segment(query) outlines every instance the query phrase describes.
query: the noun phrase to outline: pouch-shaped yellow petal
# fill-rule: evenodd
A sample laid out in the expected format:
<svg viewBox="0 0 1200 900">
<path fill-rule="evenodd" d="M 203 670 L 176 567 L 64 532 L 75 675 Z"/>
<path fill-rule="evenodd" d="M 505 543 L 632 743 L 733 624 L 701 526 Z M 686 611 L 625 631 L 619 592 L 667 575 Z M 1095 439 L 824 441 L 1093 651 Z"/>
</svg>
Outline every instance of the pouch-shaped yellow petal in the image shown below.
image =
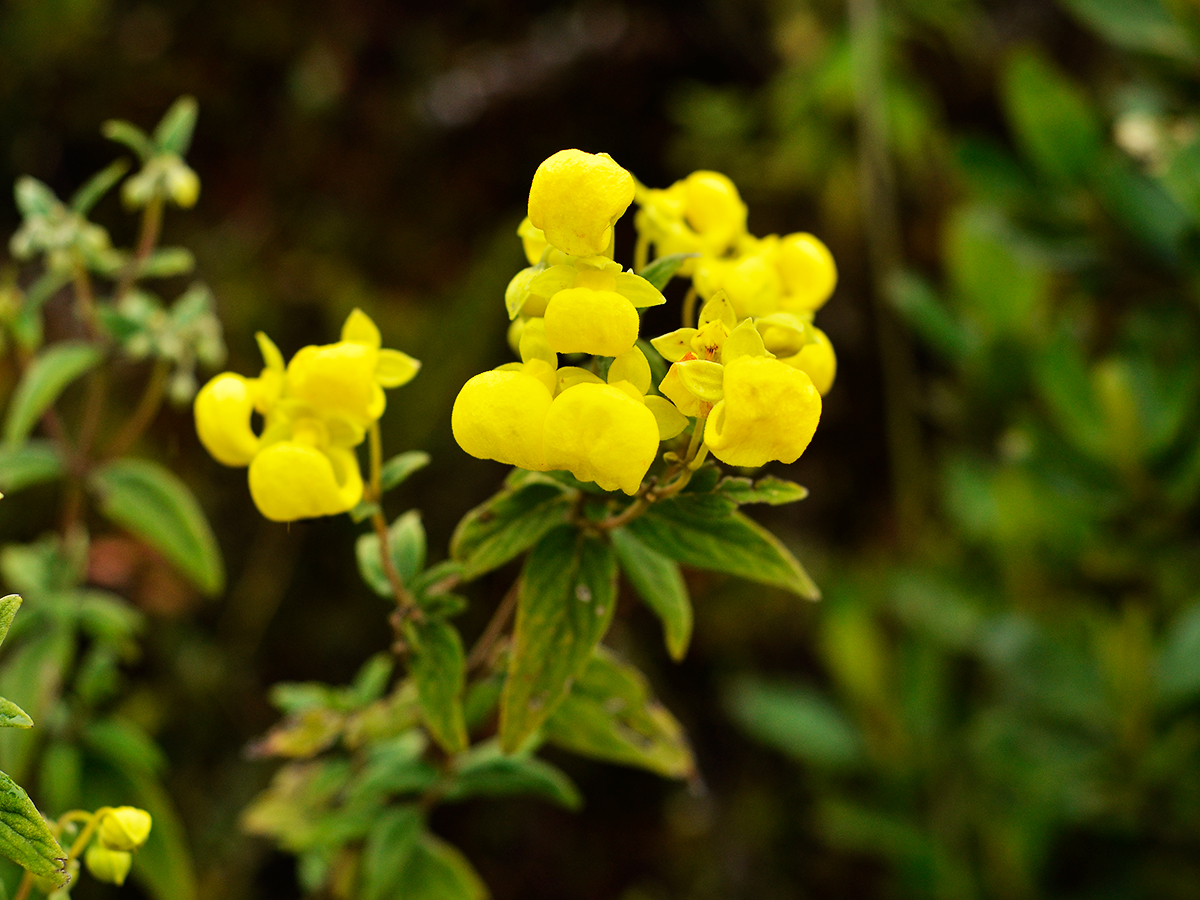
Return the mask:
<svg viewBox="0 0 1200 900">
<path fill-rule="evenodd" d="M 545 470 L 543 443 L 544 422 L 552 400 L 551 392 L 540 379 L 519 371 L 500 371 L 494 370 L 476 375 L 465 384 L 457 396 L 452 411 L 452 429 L 455 439 L 465 452 L 478 458 L 489 459 L 531 470 Z"/>
<path fill-rule="evenodd" d="M 806 233 L 796 233 L 780 239 L 777 254 L 777 266 L 782 279 L 784 293 L 783 308 L 793 311 L 814 311 L 822 306 L 833 292 L 837 281 L 837 269 L 832 255 L 824 243 L 814 236 Z"/>
<path fill-rule="evenodd" d="M 611 239 L 611 227 L 633 201 L 634 181 L 630 174 L 605 154 L 591 154 L 575 149 L 559 151 L 544 161 L 535 172 L 529 195 L 528 212 L 531 223 L 543 231 L 546 239 L 553 246 L 572 256 L 588 256 L 604 253 Z"/>
<path fill-rule="evenodd" d="M 249 485 L 252 498 L 262 514 L 270 520 L 284 522 L 341 513 L 349 510 L 361 500 L 363 487 L 357 461 L 351 451 L 334 447 L 324 452 L 312 446 L 292 441 L 281 441 L 262 450 L 251 463 L 249 471 Z"/>
<path fill-rule="evenodd" d="M 653 413 L 628 393 L 613 385 L 581 383 L 563 391 L 552 403 L 545 420 L 546 468 L 565 469 L 582 481 L 593 481 L 604 490 L 621 490 L 630 495 L 636 493 L 646 472 L 657 454 L 659 443 L 659 428 Z"/>
<path fill-rule="evenodd" d="M 308 404 L 319 413 L 331 415 L 340 414 L 365 426 L 379 418 L 386 403 L 383 392 L 375 381 L 379 352 L 367 344 L 354 341 L 342 341 L 335 344 L 304 347 L 295 354 L 287 368 L 287 387 L 290 395 Z"/>
<path fill-rule="evenodd" d="M 214 458 L 228 466 L 247 466 L 259 448 L 259 439 L 251 430 L 251 416 L 254 409 L 254 392 L 252 382 L 239 375 L 227 372 L 214 377 L 198 392 L 194 405 L 194 415 L 198 435 L 203 445 Z"/>
<path fill-rule="evenodd" d="M 636 309 L 625 297 L 612 291 L 599 291 L 587 288 L 571 288 L 557 292 L 547 306 L 544 318 L 546 336 L 552 349 L 557 353 L 581 352 L 602 356 L 619 356 L 633 347 L 637 340 L 640 322 Z"/>
<path fill-rule="evenodd" d="M 756 467 L 772 460 L 791 463 L 803 453 L 815 432 L 821 411 L 821 396 L 806 374 L 777 360 L 765 357 L 744 356 L 725 366 L 724 399 L 713 408 L 705 429 L 705 442 L 716 457 L 729 465 Z"/>
<path fill-rule="evenodd" d="M 784 363 L 802 371 L 809 376 L 822 396 L 826 395 L 831 390 L 836 374 L 836 357 L 833 346 L 826 335 L 820 329 L 812 328 L 813 341 L 801 348 L 799 352 L 780 360 Z"/>
</svg>

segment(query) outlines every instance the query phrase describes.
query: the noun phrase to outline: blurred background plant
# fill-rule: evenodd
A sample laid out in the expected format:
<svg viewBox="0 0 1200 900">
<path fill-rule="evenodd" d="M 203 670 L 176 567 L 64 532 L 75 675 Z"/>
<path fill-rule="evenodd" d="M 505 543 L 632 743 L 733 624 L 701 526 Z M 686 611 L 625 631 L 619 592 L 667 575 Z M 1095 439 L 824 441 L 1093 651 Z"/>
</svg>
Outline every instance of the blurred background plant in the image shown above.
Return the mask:
<svg viewBox="0 0 1200 900">
<path fill-rule="evenodd" d="M 1200 14 L 1184 0 L 789 0 L 621 3 L 319 4 L 21 0 L 0 10 L 0 182 L 31 174 L 65 198 L 114 156 L 94 127 L 106 115 L 150 123 L 180 94 L 196 94 L 205 116 L 188 161 L 205 179 L 200 204 L 163 224 L 167 243 L 192 247 L 224 321 L 234 371 L 256 369 L 255 330 L 271 332 L 285 352 L 326 339 L 357 305 L 426 366 L 384 423 L 388 445 L 429 451 L 428 476 L 404 483 L 405 501 L 424 510 L 430 548 L 445 547 L 452 524 L 496 483 L 501 467 L 467 458 L 450 440 L 448 410 L 458 387 L 486 361 L 506 361 L 501 293 L 521 254 L 513 235 L 535 165 L 560 147 L 606 150 L 654 187 L 706 166 L 729 173 L 750 205 L 752 232 L 813 231 L 831 246 L 842 280 L 821 321 L 839 352 L 839 375 L 811 450 L 783 475 L 810 486 L 811 498 L 767 521 L 809 564 L 827 599 L 813 607 L 720 576 L 690 575 L 697 635 L 683 664 L 666 664 L 645 611 L 624 603 L 609 640 L 643 669 L 692 737 L 706 789 L 700 793 L 638 773 L 557 757 L 589 803 L 578 817 L 521 799 L 439 809 L 433 824 L 469 856 L 499 898 L 1083 897 L 1192 897 L 1200 872 L 1200 601 L 1197 265 Z M 196 444 L 189 414 L 166 407 L 134 449 L 167 464 L 202 497 L 231 573 L 226 594 L 208 602 L 141 540 L 97 537 L 68 591 L 114 589 L 137 606 L 71 639 L 94 664 L 72 668 L 71 716 L 92 708 L 158 742 L 112 741 L 111 747 L 143 747 L 142 772 L 174 799 L 198 877 L 174 897 L 295 897 L 292 860 L 237 832 L 237 815 L 272 775 L 240 752 L 274 720 L 264 686 L 279 680 L 349 683 L 364 656 L 387 647 L 377 599 L 357 581 L 350 523 L 328 519 L 283 529 L 252 515 L 242 480 L 210 462 Z M 0 539 L 31 548 L 3 585 L 28 594 L 18 625 L 36 620 L 33 584 L 42 534 L 58 529 L 63 489 L 43 484 L 0 504 Z M 13 631 L 0 688 L 31 712 L 63 767 L 94 765 L 93 718 L 42 719 L 9 683 L 23 636 Z M 121 316 L 183 394 L 164 316 L 131 300 Z M 91 211 L 120 244 L 137 242 L 113 193 Z M 80 688 L 96 670 L 123 674 L 124 687 L 90 702 Z M 106 266 L 107 244 L 87 229 L 73 232 L 87 265 Z M 25 206 L 0 209 L 5 233 L 18 232 Z M 205 332 L 175 308 L 196 356 Z M 11 396 L 18 369 L 0 366 L 0 396 Z M 483 610 L 462 616 L 464 634 L 483 629 Z M 26 778 L 36 802 L 58 804 Z M 7 282 L 33 291 L 28 271 Z M 512 571 L 478 589 L 502 590 Z"/>
</svg>

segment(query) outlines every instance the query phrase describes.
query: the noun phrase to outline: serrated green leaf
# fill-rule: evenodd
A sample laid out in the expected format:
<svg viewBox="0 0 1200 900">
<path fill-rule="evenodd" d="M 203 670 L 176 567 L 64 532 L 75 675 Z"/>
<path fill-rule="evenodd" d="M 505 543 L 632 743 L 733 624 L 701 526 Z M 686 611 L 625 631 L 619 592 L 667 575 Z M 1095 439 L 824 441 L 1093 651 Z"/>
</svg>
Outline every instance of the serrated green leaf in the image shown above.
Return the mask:
<svg viewBox="0 0 1200 900">
<path fill-rule="evenodd" d="M 455 848 L 426 832 L 412 850 L 394 896 L 406 900 L 487 900 L 489 894 L 486 887 L 465 856 Z"/>
<path fill-rule="evenodd" d="M 685 656 L 693 629 L 693 610 L 684 580 L 676 562 L 650 549 L 625 528 L 618 528 L 611 532 L 612 544 L 622 568 L 635 590 L 662 622 L 667 649 L 673 659 L 680 660 Z"/>
<path fill-rule="evenodd" d="M 26 370 L 13 395 L 7 414 L 4 427 L 4 443 L 9 448 L 16 447 L 29 433 L 43 413 L 50 408 L 69 384 L 99 363 L 103 355 L 97 347 L 84 342 L 65 341 L 53 345 L 39 354 Z"/>
<path fill-rule="evenodd" d="M 101 132 L 104 137 L 124 145 L 134 152 L 143 164 L 147 161 L 156 153 L 149 137 L 140 128 L 124 120 L 108 120 L 101 126 Z"/>
<path fill-rule="evenodd" d="M 751 736 L 803 762 L 825 766 L 844 767 L 853 765 L 861 759 L 863 748 L 862 738 L 855 727 L 830 700 L 803 686 L 768 683 L 745 678 L 732 684 L 725 693 L 725 705 L 733 719 Z"/>
<path fill-rule="evenodd" d="M 195 267 L 195 257 L 190 251 L 182 247 L 162 247 L 156 249 L 142 261 L 138 269 L 138 276 L 145 278 L 160 278 L 173 277 L 190 273 Z"/>
<path fill-rule="evenodd" d="M 452 754 L 465 750 L 468 742 L 462 703 L 465 680 L 465 657 L 459 632 L 451 624 L 432 618 L 426 618 L 419 622 L 405 621 L 404 633 L 411 652 L 410 671 L 418 689 L 423 721 L 432 736 L 443 749 Z"/>
<path fill-rule="evenodd" d="M 220 593 L 224 585 L 224 566 L 216 540 L 198 502 L 190 490 L 179 478 L 155 462 L 136 459 L 119 459 L 105 465 L 91 474 L 90 485 L 98 500 L 101 512 L 112 521 L 131 531 L 174 563 L 202 592 L 211 596 Z"/>
<path fill-rule="evenodd" d="M 626 526 L 634 535 L 651 549 L 686 565 L 734 575 L 758 582 L 778 586 L 807 599 L 819 599 L 820 591 L 793 555 L 774 535 L 733 508 L 733 503 L 711 495 L 682 494 L 655 504 L 643 515 Z"/>
<path fill-rule="evenodd" d="M 694 760 L 680 724 L 665 708 L 652 699 L 645 677 L 633 667 L 619 660 L 602 646 L 597 649 L 573 685 L 569 695 L 544 726 L 544 735 L 551 743 L 583 756 L 647 769 L 667 777 L 688 778 L 695 770 Z"/>
<path fill-rule="evenodd" d="M 185 156 L 190 146 L 198 113 L 198 104 L 192 96 L 184 96 L 177 99 L 167 111 L 155 129 L 153 136 L 153 142 L 159 152 Z"/>
<path fill-rule="evenodd" d="M 403 585 L 409 586 L 417 574 L 423 569 L 426 553 L 426 537 L 419 510 L 410 510 L 397 518 L 388 528 L 388 547 L 391 559 Z M 360 574 L 366 584 L 382 597 L 391 597 L 393 592 L 384 568 L 380 552 L 380 542 L 377 534 L 370 532 L 359 537 L 356 543 L 356 553 Z"/>
<path fill-rule="evenodd" d="M 0 446 L 0 492 L 11 493 L 38 484 L 54 480 L 62 476 L 64 472 L 63 462 L 56 448 L 51 442 L 42 440 L 29 440 L 14 447 Z"/>
<path fill-rule="evenodd" d="M 572 810 L 577 810 L 582 804 L 582 796 L 567 775 L 556 767 L 536 757 L 505 754 L 496 741 L 487 741 L 473 747 L 455 760 L 455 770 L 443 799 L 449 801 L 463 800 L 474 796 L 497 797 L 532 794 Z"/>
<path fill-rule="evenodd" d="M 31 728 L 34 724 L 32 719 L 18 705 L 7 699 L 0 697 L 0 727 Z"/>
<path fill-rule="evenodd" d="M 501 700 L 500 737 L 504 750 L 514 752 L 553 712 L 570 690 L 571 682 L 591 657 L 592 651 L 609 627 L 616 603 L 616 559 L 609 544 L 567 525 L 550 531 L 531 551 L 523 570 L 507 678 Z"/>
<path fill-rule="evenodd" d="M 362 861 L 362 900 L 387 900 L 403 896 L 399 890 L 404 871 L 423 831 L 424 817 L 416 803 L 387 808 L 372 824 L 364 846 Z"/>
<path fill-rule="evenodd" d="M 422 451 L 408 451 L 392 457 L 382 465 L 380 474 L 382 491 L 386 492 L 396 487 L 417 471 L 427 466 L 431 460 L 429 454 Z"/>
<path fill-rule="evenodd" d="M 805 499 L 809 495 L 808 489 L 796 483 L 771 476 L 766 476 L 753 483 L 749 478 L 729 477 L 720 482 L 716 489 L 722 494 L 740 504 L 763 503 L 774 505 L 781 505 Z"/>
<path fill-rule="evenodd" d="M 661 257 L 650 263 L 638 274 L 661 292 L 674 276 L 687 259 L 700 255 L 693 253 L 678 253 Z"/>
<path fill-rule="evenodd" d="M 86 216 L 98 201 L 120 180 L 131 167 L 126 159 L 118 159 L 93 176 L 73 194 L 70 203 L 71 210 L 81 216 Z"/>
<path fill-rule="evenodd" d="M 574 497 L 557 484 L 538 481 L 521 485 L 513 489 L 507 488 L 466 514 L 455 530 L 450 546 L 451 557 L 462 563 L 462 579 L 468 581 L 511 560 L 539 541 L 548 531 L 566 521 L 574 503 Z"/>
<path fill-rule="evenodd" d="M 5 773 L 0 772 L 0 853 L 34 874 L 51 880 L 60 886 L 66 882 L 67 876 L 64 868 L 66 853 L 52 834 L 45 820 L 30 800 L 26 792 Z"/>
</svg>

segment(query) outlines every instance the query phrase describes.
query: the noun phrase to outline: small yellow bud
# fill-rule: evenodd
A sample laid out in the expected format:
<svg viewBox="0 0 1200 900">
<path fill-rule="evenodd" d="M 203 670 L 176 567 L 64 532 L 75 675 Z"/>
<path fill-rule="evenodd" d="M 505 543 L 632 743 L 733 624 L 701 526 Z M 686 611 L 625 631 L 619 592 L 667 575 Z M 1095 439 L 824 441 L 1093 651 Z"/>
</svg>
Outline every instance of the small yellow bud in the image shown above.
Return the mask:
<svg viewBox="0 0 1200 900">
<path fill-rule="evenodd" d="M 88 849 L 85 855 L 85 863 L 88 870 L 96 879 L 102 882 L 118 885 L 123 885 L 130 870 L 132 861 L 132 855 L 129 851 L 113 850 L 99 844 L 93 844 Z"/>
<path fill-rule="evenodd" d="M 611 227 L 624 213 L 633 200 L 635 187 L 633 177 L 606 154 L 591 154 L 575 149 L 561 151 L 546 159 L 535 172 L 529 195 L 528 212 L 531 224 L 544 232 L 545 239 L 556 248 L 573 256 L 590 256 L 604 253 L 612 239 Z"/>
<path fill-rule="evenodd" d="M 463 386 L 454 403 L 451 422 L 455 439 L 465 452 L 478 458 L 489 459 L 531 470 L 544 470 L 543 430 L 547 412 L 552 402 L 551 392 L 545 383 L 537 377 L 518 371 L 493 370 L 476 375 Z"/>
<path fill-rule="evenodd" d="M 756 467 L 774 459 L 791 463 L 803 453 L 815 432 L 821 413 L 821 397 L 807 374 L 769 357 L 743 356 L 724 366 L 723 390 L 724 398 L 713 407 L 705 429 L 705 442 L 716 457 L 729 465 Z"/>
<path fill-rule="evenodd" d="M 619 356 L 632 348 L 637 340 L 640 322 L 637 310 L 628 299 L 616 292 L 583 287 L 561 290 L 551 298 L 546 308 L 544 319 L 546 337 L 555 353 L 581 352 L 602 356 Z"/>
<path fill-rule="evenodd" d="M 545 460 L 547 469 L 566 469 L 581 481 L 593 481 L 604 490 L 621 490 L 631 495 L 636 493 L 646 472 L 657 454 L 659 443 L 659 427 L 654 415 L 640 399 L 635 399 L 630 392 L 614 385 L 589 383 L 579 383 L 565 390 L 555 398 L 545 418 Z"/>
<path fill-rule="evenodd" d="M 181 159 L 167 169 L 165 175 L 167 193 L 174 202 L 181 208 L 189 208 L 195 205 L 199 197 L 200 189 L 200 180 L 196 172 L 186 165 Z"/>
<path fill-rule="evenodd" d="M 103 816 L 100 822 L 97 835 L 100 844 L 109 850 L 126 851 L 135 850 L 145 842 L 151 830 L 152 820 L 149 813 L 141 809 L 129 806 L 122 806 L 112 810 Z"/>
</svg>

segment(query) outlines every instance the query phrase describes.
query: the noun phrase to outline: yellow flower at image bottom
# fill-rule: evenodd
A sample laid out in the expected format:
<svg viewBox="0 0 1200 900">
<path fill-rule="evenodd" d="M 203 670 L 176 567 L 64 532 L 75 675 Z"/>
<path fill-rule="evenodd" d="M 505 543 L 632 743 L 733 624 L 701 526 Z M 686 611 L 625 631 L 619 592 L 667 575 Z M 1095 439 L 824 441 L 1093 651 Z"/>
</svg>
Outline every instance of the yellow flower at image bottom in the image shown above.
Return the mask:
<svg viewBox="0 0 1200 900">
<path fill-rule="evenodd" d="M 746 356 L 734 360 L 724 367 L 723 384 L 724 398 L 714 406 L 705 427 L 705 442 L 715 457 L 731 466 L 759 467 L 774 459 L 787 463 L 795 461 L 806 449 L 814 434 L 821 414 L 821 397 L 808 375 L 777 360 L 768 357 Z"/>
<path fill-rule="evenodd" d="M 293 440 L 285 440 L 268 446 L 255 456 L 249 467 L 250 493 L 257 507 L 267 519 L 281 522 L 337 514 L 351 510 L 363 497 L 363 484 L 357 458 L 352 450 L 332 446 L 321 450 L 309 443 Z"/>
<path fill-rule="evenodd" d="M 660 438 L 657 420 L 641 399 L 636 399 L 619 386 L 605 384 L 581 383 L 566 389 L 554 399 L 546 416 L 544 436 L 546 468 L 568 470 L 580 481 L 593 481 L 604 490 L 621 490 L 631 495 L 637 492 L 646 473 L 657 454 Z"/>
<path fill-rule="evenodd" d="M 551 392 L 544 382 L 520 371 L 494 370 L 473 376 L 460 391 L 453 406 L 451 420 L 453 435 L 464 451 L 477 458 L 488 459 L 530 470 L 540 471 L 546 469 L 543 442 L 544 423 L 552 401 Z"/>
</svg>

